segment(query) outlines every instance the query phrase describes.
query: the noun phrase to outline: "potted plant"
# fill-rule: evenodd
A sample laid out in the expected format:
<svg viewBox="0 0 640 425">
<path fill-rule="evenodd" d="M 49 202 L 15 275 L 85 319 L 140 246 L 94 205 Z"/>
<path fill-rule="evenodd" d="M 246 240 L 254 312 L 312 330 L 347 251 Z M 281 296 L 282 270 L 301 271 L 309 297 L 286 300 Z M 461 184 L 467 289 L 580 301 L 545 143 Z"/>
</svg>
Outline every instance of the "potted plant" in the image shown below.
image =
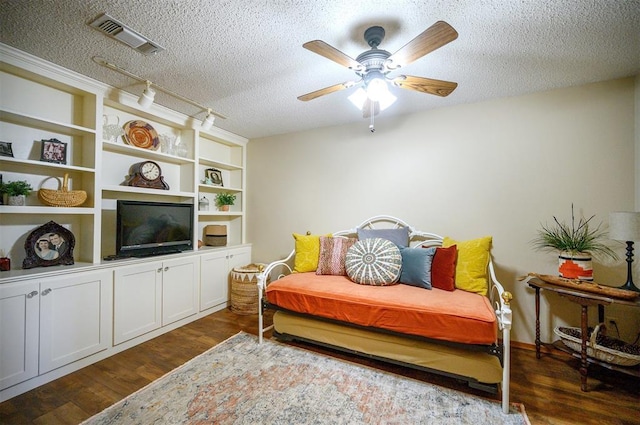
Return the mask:
<svg viewBox="0 0 640 425">
<path fill-rule="evenodd" d="M 236 199 L 236 195 L 232 193 L 226 192 L 221 192 L 216 195 L 215 199 L 215 203 L 219 210 L 224 211 L 228 211 L 230 205 L 234 205 Z"/>
<path fill-rule="evenodd" d="M 11 182 L 3 183 L 0 187 L 0 193 L 7 194 L 8 198 L 8 205 L 21 206 L 25 205 L 25 197 L 33 190 L 30 184 L 26 181 L 13 181 Z"/>
<path fill-rule="evenodd" d="M 553 215 L 554 224 L 550 225 L 546 224 L 541 226 L 537 236 L 532 242 L 536 249 L 559 252 L 559 275 L 564 278 L 586 280 L 593 280 L 592 255 L 609 257 L 615 260 L 617 256 L 613 250 L 601 241 L 605 238 L 606 232 L 601 229 L 602 222 L 596 226 L 590 226 L 591 222 L 596 215 L 592 215 L 589 219 L 580 218 L 577 224 L 575 221 L 574 208 L 572 203 L 571 208 L 571 224 L 561 222 Z"/>
</svg>

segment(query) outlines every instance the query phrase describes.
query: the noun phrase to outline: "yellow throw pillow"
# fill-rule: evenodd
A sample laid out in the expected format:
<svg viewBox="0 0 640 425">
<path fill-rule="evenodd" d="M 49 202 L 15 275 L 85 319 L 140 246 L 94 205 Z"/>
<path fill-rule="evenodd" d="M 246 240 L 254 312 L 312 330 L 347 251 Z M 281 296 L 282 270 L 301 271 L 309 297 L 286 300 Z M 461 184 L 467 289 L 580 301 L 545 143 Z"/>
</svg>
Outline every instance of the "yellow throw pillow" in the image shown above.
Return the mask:
<svg viewBox="0 0 640 425">
<path fill-rule="evenodd" d="M 456 241 L 446 236 L 443 241 L 443 247 L 448 247 L 453 245 L 457 245 L 458 254 L 456 266 L 455 285 L 456 288 L 480 294 L 486 296 L 488 292 L 488 282 L 487 269 L 490 257 L 490 252 L 492 241 L 492 237 L 488 236 L 472 240 L 464 241 Z"/>
<path fill-rule="evenodd" d="M 320 235 L 304 235 L 293 233 L 293 236 L 295 240 L 295 249 L 294 272 L 315 272 L 318 266 L 320 248 Z M 330 234 L 325 236 L 332 236 Z"/>
</svg>

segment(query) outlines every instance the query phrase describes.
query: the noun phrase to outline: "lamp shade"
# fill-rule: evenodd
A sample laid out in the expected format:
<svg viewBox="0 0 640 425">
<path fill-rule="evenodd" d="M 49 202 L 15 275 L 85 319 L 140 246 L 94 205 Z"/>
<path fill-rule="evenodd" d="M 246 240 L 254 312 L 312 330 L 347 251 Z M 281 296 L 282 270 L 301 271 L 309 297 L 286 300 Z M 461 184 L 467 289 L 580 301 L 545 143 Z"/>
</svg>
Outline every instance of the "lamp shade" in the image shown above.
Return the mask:
<svg viewBox="0 0 640 425">
<path fill-rule="evenodd" d="M 640 212 L 611 212 L 609 215 L 609 238 L 614 240 L 625 241 L 640 241 Z"/>
</svg>

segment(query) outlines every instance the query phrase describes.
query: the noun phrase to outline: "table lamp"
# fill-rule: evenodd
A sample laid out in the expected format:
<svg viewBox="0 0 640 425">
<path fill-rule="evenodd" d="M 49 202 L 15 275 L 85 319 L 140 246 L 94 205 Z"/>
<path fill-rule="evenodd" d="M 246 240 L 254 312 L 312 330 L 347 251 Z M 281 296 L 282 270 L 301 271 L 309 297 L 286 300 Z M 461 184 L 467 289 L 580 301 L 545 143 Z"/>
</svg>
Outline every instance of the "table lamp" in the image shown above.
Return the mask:
<svg viewBox="0 0 640 425">
<path fill-rule="evenodd" d="M 640 292 L 640 290 L 634 285 L 632 277 L 633 247 L 634 241 L 640 240 L 640 212 L 611 212 L 609 216 L 609 238 L 614 240 L 625 241 L 627 245 L 626 250 L 627 272 L 627 282 L 619 288 L 622 289 Z"/>
</svg>

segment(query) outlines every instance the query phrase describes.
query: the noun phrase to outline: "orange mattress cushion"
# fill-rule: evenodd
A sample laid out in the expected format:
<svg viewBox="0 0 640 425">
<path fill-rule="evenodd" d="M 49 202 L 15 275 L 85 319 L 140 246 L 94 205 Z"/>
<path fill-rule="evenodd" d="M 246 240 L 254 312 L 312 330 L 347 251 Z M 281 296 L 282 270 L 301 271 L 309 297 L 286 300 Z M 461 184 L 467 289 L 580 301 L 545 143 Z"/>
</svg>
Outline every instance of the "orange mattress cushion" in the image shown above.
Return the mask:
<svg viewBox="0 0 640 425">
<path fill-rule="evenodd" d="M 289 275 L 271 283 L 267 288 L 266 297 L 270 303 L 291 311 L 348 322 L 359 325 L 385 329 L 405 334 L 416 335 L 435 339 L 470 344 L 491 344 L 496 342 L 497 328 L 497 320 L 489 300 L 485 296 L 457 289 L 453 291 L 446 291 L 435 288 L 430 290 L 402 284 L 391 286 L 377 286 L 359 285 L 349 280 L 347 276 L 319 275 L 312 273 L 298 273 Z"/>
</svg>

